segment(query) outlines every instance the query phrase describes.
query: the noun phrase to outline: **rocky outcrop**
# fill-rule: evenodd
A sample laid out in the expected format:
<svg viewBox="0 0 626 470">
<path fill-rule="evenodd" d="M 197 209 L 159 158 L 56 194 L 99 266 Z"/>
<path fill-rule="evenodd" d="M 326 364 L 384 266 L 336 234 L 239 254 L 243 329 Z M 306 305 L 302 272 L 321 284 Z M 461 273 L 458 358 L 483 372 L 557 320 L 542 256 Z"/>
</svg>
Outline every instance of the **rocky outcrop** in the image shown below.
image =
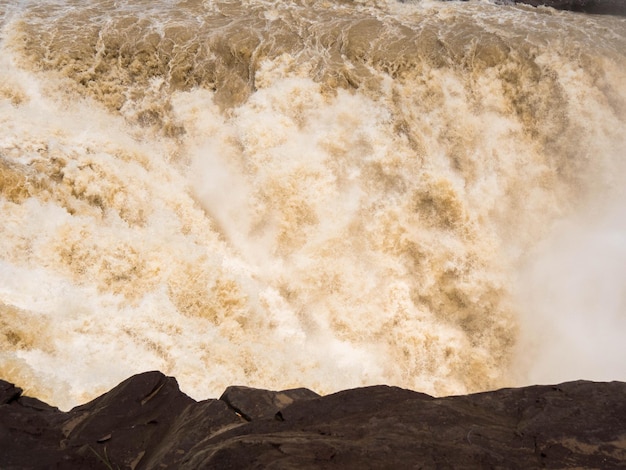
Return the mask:
<svg viewBox="0 0 626 470">
<path fill-rule="evenodd" d="M 521 3 L 536 6 L 546 6 L 561 10 L 565 10 L 595 14 L 606 14 L 626 16 L 626 1 L 622 0 L 512 0 L 516 3 Z"/>
<path fill-rule="evenodd" d="M 378 386 L 348 390 L 322 397 L 309 390 L 299 389 L 274 392 L 243 387 L 229 387 L 219 400 L 194 401 L 179 390 L 176 380 L 157 372 L 148 372 L 130 378 L 97 399 L 64 413 L 33 398 L 24 397 L 15 385 L 0 381 L 0 469 L 50 468 L 71 469 L 127 469 L 274 468 L 278 469 L 447 468 L 624 468 L 626 464 L 626 384 L 621 382 L 599 383 L 580 381 L 551 386 L 537 386 L 496 391 L 464 396 L 438 398 L 394 387 Z"/>
</svg>

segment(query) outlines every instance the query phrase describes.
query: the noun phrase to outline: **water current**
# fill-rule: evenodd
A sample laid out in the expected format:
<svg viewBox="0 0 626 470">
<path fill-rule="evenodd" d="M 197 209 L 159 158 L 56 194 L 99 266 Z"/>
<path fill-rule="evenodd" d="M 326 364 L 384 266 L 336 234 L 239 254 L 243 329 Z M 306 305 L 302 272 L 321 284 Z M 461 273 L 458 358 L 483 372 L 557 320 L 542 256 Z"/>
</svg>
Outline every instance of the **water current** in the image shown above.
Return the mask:
<svg viewBox="0 0 626 470">
<path fill-rule="evenodd" d="M 215 397 L 231 384 L 280 389 L 303 386 L 322 393 L 380 382 L 438 395 L 460 394 L 507 386 L 581 378 L 626 380 L 624 331 L 626 327 L 626 19 L 491 2 L 264 0 L 218 1 L 0 0 L 0 377 L 18 384 L 28 393 L 66 409 L 94 397 L 134 373 L 154 369 L 176 376 L 183 390 L 195 398 Z"/>
</svg>

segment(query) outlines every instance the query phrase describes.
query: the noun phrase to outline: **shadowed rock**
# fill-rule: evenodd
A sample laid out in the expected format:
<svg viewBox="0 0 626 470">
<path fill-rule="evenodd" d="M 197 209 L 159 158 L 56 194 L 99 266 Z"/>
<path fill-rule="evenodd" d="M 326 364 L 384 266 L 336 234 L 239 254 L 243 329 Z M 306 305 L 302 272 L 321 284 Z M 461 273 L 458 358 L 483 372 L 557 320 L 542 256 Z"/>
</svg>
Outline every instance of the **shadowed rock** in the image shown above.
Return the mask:
<svg viewBox="0 0 626 470">
<path fill-rule="evenodd" d="M 275 416 L 277 412 L 297 401 L 307 400 L 320 397 L 316 393 L 304 388 L 293 389 L 277 392 L 240 386 L 229 386 L 219 399 L 223 401 L 236 412 L 248 421 L 270 416 Z"/>
<path fill-rule="evenodd" d="M 522 3 L 537 6 L 546 6 L 561 10 L 564 10 L 594 14 L 626 15 L 626 2 L 623 0 L 513 0 L 517 3 Z"/>
<path fill-rule="evenodd" d="M 0 405 L 7 404 L 17 399 L 21 396 L 22 390 L 16 387 L 12 384 L 2 380 L 0 380 Z"/>
<path fill-rule="evenodd" d="M 0 469 L 46 468 L 76 469 L 95 468 L 145 469 L 252 468 L 308 469 L 329 468 L 345 469 L 378 468 L 621 468 L 626 462 L 626 384 L 620 382 L 600 383 L 581 381 L 552 386 L 538 386 L 501 390 L 464 396 L 438 398 L 394 387 L 378 386 L 349 390 L 322 397 L 305 388 L 276 392 L 243 387 L 229 387 L 219 400 L 194 401 L 179 390 L 175 380 L 155 371 L 132 377 L 99 398 L 65 413 L 34 399 L 21 396 L 21 390 L 0 380 Z"/>
<path fill-rule="evenodd" d="M 622 16 L 626 16 L 626 1 L 622 0 L 499 0 L 503 4 L 510 4 L 515 3 L 532 5 L 536 7 L 543 6 L 554 8 L 554 9 L 593 14 L 605 14 Z M 462 1 L 470 1 L 468 0 L 459 0 Z M 450 0 L 442 0 L 445 1 L 452 1 Z M 405 0 L 399 0 L 402 2 Z"/>
</svg>

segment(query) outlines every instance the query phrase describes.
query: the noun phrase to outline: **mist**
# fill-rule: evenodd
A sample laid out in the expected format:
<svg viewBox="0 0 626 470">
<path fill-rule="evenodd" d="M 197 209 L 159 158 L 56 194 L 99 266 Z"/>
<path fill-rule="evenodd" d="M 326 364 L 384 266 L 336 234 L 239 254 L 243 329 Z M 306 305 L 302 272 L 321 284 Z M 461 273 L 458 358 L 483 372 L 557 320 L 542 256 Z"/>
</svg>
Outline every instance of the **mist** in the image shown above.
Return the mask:
<svg viewBox="0 0 626 470">
<path fill-rule="evenodd" d="M 626 342 L 623 335 L 626 330 L 626 199 L 623 194 L 608 200 L 595 201 L 578 214 L 556 224 L 550 236 L 539 244 L 522 270 L 518 279 L 521 328 L 517 359 L 527 371 L 526 383 L 549 383 L 580 379 L 603 381 L 626 380 Z"/>
</svg>

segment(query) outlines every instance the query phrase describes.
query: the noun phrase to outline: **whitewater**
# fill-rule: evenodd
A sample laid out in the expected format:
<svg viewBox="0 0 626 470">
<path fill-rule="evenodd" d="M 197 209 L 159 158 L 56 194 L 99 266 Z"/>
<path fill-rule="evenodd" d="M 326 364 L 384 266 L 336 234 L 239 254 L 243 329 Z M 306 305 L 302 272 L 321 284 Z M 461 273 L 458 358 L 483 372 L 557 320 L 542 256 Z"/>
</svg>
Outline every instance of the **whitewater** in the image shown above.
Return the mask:
<svg viewBox="0 0 626 470">
<path fill-rule="evenodd" d="M 177 378 L 183 391 L 197 399 L 219 396 L 226 386 L 236 384 L 273 389 L 307 387 L 321 393 L 371 384 L 395 385 L 439 396 L 568 379 L 626 380 L 626 282 L 626 18 L 588 15 L 493 2 L 264 0 L 216 1 L 0 0 L 0 377 L 65 410 L 91 399 L 136 372 L 157 369 Z"/>
</svg>

